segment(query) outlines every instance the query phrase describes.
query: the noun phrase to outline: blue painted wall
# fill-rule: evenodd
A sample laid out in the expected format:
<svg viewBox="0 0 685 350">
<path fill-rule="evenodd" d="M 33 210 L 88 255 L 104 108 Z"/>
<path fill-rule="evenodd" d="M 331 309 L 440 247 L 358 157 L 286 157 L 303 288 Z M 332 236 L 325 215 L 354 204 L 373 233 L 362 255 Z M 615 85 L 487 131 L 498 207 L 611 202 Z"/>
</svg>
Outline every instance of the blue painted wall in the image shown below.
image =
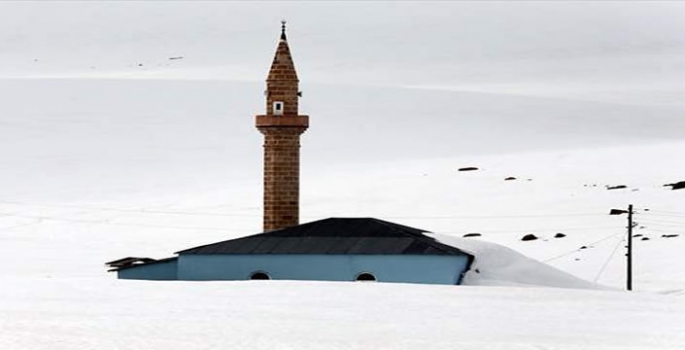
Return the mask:
<svg viewBox="0 0 685 350">
<path fill-rule="evenodd" d="M 468 268 L 468 256 L 432 255 L 307 255 L 247 254 L 245 255 L 180 255 L 178 261 L 178 280 L 247 280 L 251 274 L 257 271 L 263 271 L 269 274 L 272 279 L 292 280 L 353 281 L 360 272 L 373 273 L 380 282 L 397 282 L 439 284 L 458 284 L 462 273 Z"/>
<path fill-rule="evenodd" d="M 118 279 L 131 279 L 154 280 L 177 280 L 177 259 L 172 259 L 172 260 L 156 263 L 142 265 L 121 270 L 118 271 Z"/>
</svg>

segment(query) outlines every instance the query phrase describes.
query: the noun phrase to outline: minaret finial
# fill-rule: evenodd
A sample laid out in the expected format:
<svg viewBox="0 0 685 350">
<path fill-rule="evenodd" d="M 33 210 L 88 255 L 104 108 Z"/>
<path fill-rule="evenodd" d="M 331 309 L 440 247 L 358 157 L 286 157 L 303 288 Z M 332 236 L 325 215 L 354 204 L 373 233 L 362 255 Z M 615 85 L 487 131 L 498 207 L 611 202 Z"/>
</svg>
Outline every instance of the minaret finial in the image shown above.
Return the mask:
<svg viewBox="0 0 685 350">
<path fill-rule="evenodd" d="M 286 36 L 285 32 L 286 28 L 286 20 L 282 20 L 281 23 L 282 24 L 281 29 L 282 30 L 280 39 L 282 40 L 286 40 Z"/>
</svg>

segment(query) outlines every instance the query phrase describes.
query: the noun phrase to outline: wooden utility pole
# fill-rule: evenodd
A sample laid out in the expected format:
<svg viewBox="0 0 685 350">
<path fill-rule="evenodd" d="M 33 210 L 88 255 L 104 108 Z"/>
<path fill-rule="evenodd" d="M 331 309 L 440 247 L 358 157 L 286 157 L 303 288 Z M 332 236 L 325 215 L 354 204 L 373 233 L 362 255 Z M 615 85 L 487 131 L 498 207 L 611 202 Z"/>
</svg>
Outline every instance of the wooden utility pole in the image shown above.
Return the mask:
<svg viewBox="0 0 685 350">
<path fill-rule="evenodd" d="M 633 234 L 632 236 L 633 226 L 633 206 L 634 205 L 630 204 L 627 211 L 622 209 L 611 209 L 609 215 L 617 215 L 628 214 L 628 228 L 627 232 L 628 236 L 627 241 L 627 253 L 625 254 L 627 259 L 626 288 L 628 291 L 632 291 L 632 242 Z"/>
<path fill-rule="evenodd" d="M 632 237 L 633 221 L 632 217 L 633 213 L 633 206 L 631 203 L 628 208 L 628 234 L 627 255 L 626 253 L 627 261 L 627 274 L 626 287 L 628 291 L 632 291 Z"/>
</svg>

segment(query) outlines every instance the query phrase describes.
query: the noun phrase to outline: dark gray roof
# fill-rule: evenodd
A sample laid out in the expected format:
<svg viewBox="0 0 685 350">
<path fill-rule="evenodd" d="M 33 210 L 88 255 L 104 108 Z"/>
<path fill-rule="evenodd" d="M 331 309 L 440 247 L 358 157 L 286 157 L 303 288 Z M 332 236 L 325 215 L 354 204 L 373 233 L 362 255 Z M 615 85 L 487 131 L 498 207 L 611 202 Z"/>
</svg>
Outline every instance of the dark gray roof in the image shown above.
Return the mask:
<svg viewBox="0 0 685 350">
<path fill-rule="evenodd" d="M 108 262 L 105 263 L 105 265 L 114 268 L 118 268 L 135 264 L 146 263 L 155 261 L 155 259 L 139 257 L 125 257 L 127 258 L 123 258 Z"/>
<path fill-rule="evenodd" d="M 178 257 L 167 257 L 169 258 L 158 259 L 142 258 L 135 263 L 119 266 L 115 266 L 111 265 L 109 266 L 114 268 L 107 271 L 109 272 L 114 272 L 141 266 L 154 265 L 152 264 L 164 263 L 174 261 L 178 259 Z M 125 258 L 123 259 L 118 259 L 120 260 L 129 259 Z"/>
<path fill-rule="evenodd" d="M 471 255 L 454 247 L 440 243 L 434 239 L 423 234 L 427 231 L 372 218 L 329 218 L 275 231 L 220 242 L 184 250 L 177 253 L 182 255 L 189 254 L 402 254 L 425 255 Z"/>
</svg>

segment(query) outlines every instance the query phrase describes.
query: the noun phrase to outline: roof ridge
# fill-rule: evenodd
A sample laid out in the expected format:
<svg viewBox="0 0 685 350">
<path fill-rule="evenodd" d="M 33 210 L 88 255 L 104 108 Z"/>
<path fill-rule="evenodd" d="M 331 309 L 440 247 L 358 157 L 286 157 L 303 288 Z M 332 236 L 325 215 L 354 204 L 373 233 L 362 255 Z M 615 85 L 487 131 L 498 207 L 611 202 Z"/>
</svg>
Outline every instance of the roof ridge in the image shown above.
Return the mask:
<svg viewBox="0 0 685 350">
<path fill-rule="evenodd" d="M 394 223 L 387 221 L 375 218 L 368 218 L 376 222 L 394 230 L 397 231 L 412 234 L 410 235 L 415 235 L 415 233 L 410 231 L 418 231 L 419 235 L 423 236 L 422 233 L 426 232 L 430 232 L 430 231 L 422 229 L 416 228 L 411 227 Z"/>
<path fill-rule="evenodd" d="M 180 254 L 188 251 L 202 248 L 210 246 L 229 242 L 230 241 L 234 241 L 242 239 L 251 238 L 262 235 L 264 235 L 275 231 L 269 231 L 271 232 L 267 232 L 249 235 L 220 241 L 197 246 L 178 251 L 173 254 Z"/>
<path fill-rule="evenodd" d="M 386 221 L 381 219 L 371 218 L 373 220 L 391 229 L 398 231 L 398 228 L 421 231 L 417 234 L 412 232 L 400 231 L 405 234 L 410 235 L 414 238 L 418 239 L 431 246 L 441 251 L 448 252 L 455 249 L 461 252 L 464 252 L 457 248 L 440 242 L 434 238 L 426 235 L 423 233 L 430 233 L 430 231 L 421 229 L 414 228 L 407 226 Z"/>
</svg>

